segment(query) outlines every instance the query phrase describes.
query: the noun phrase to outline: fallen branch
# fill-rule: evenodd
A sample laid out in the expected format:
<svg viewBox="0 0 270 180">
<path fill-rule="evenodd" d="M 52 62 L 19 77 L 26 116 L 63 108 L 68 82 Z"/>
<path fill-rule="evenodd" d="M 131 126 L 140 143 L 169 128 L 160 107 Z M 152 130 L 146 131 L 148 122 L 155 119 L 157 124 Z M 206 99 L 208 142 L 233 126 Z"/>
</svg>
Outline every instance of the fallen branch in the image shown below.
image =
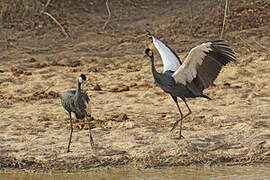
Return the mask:
<svg viewBox="0 0 270 180">
<path fill-rule="evenodd" d="M 270 49 L 265 46 L 264 46 L 256 41 L 254 41 L 256 44 L 265 50 L 269 51 Z"/>
<path fill-rule="evenodd" d="M 50 3 L 51 0 L 48 0 L 43 9 L 42 12 L 45 12 L 46 9 Z"/>
<path fill-rule="evenodd" d="M 61 24 L 50 14 L 47 12 L 41 12 L 41 13 L 46 15 L 50 17 L 60 28 L 62 32 L 66 37 L 67 38 L 71 36 L 65 31 L 65 30 Z"/>
<path fill-rule="evenodd" d="M 44 92 L 48 91 L 52 86 L 53 88 L 53 85 L 49 86 L 42 92 Z"/>
<path fill-rule="evenodd" d="M 50 17 L 60 28 L 62 32 L 66 37 L 66 38 L 71 37 L 69 35 L 58 21 L 49 13 L 45 11 L 49 5 L 51 1 L 52 0 L 47 0 L 47 1 L 43 9 L 40 13 L 40 14 L 44 14 Z"/>
<path fill-rule="evenodd" d="M 106 0 L 106 6 L 108 13 L 108 17 L 103 27 L 103 29 L 104 31 L 108 23 L 111 18 L 111 12 L 109 6 L 109 0 Z"/>
<path fill-rule="evenodd" d="M 248 44 L 250 43 L 248 43 L 240 36 L 237 37 L 246 45 L 246 49 L 250 52 L 253 52 L 257 50 L 255 49 L 250 45 Z"/>
<path fill-rule="evenodd" d="M 222 30 L 220 35 L 220 39 L 224 38 L 223 37 L 223 35 L 225 27 L 225 23 L 227 15 L 228 4 L 228 0 L 226 0 L 225 3 L 225 7 L 224 14 L 223 23 Z"/>
</svg>

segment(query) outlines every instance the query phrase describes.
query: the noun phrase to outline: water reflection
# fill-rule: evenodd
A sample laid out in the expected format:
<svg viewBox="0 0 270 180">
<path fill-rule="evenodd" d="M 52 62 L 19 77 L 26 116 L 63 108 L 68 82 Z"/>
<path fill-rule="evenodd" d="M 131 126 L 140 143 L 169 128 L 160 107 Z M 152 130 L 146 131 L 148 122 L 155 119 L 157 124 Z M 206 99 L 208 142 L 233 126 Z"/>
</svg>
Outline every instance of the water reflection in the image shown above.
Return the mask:
<svg viewBox="0 0 270 180">
<path fill-rule="evenodd" d="M 212 180 L 219 179 L 217 180 L 224 179 L 240 179 L 249 180 L 258 179 L 262 180 L 266 179 L 270 179 L 270 167 L 264 166 L 258 166 L 254 167 L 180 167 L 176 168 L 156 169 L 146 169 L 142 170 L 130 169 L 103 169 L 93 170 L 89 172 L 65 174 L 36 174 L 16 173 L 12 174 L 8 173 L 0 173 L 0 180 L 174 180 L 178 179 L 189 180 L 201 180 L 208 179 Z"/>
</svg>

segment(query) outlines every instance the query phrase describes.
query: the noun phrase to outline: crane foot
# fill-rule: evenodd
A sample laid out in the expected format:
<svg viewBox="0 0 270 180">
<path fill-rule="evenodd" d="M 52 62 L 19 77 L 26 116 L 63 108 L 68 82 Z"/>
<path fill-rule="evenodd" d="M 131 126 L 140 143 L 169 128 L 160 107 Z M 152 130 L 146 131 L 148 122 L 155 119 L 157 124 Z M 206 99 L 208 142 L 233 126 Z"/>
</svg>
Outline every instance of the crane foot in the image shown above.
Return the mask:
<svg viewBox="0 0 270 180">
<path fill-rule="evenodd" d="M 69 149 L 65 152 L 67 153 L 71 152 Z"/>
<path fill-rule="evenodd" d="M 185 137 L 181 135 L 177 138 L 182 139 L 186 138 Z"/>
</svg>

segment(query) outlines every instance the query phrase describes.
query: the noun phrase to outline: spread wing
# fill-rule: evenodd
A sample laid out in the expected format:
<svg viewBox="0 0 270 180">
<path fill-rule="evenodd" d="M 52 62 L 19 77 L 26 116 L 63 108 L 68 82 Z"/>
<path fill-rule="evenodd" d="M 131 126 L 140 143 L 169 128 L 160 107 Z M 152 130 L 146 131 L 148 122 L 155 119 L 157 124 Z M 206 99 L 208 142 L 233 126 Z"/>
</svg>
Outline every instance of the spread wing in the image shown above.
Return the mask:
<svg viewBox="0 0 270 180">
<path fill-rule="evenodd" d="M 152 40 L 155 47 L 159 53 L 163 62 L 164 68 L 163 72 L 170 71 L 171 71 L 175 72 L 179 67 L 182 64 L 179 57 L 177 55 L 172 49 L 159 40 L 155 38 L 152 35 Z"/>
<path fill-rule="evenodd" d="M 210 86 L 217 77 L 222 67 L 228 63 L 236 59 L 235 55 L 233 51 L 229 46 L 226 41 L 222 40 L 213 41 L 207 42 L 195 47 L 191 50 L 183 63 L 172 76 L 175 79 L 176 83 L 180 83 L 185 85 L 196 84 L 197 88 L 202 90 Z"/>
</svg>

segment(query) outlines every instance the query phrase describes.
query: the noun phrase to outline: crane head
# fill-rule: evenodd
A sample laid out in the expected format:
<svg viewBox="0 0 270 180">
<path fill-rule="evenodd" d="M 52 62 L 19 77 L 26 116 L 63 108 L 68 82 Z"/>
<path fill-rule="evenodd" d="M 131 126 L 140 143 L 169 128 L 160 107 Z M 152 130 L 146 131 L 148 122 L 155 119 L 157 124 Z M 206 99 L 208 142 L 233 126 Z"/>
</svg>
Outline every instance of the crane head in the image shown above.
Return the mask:
<svg viewBox="0 0 270 180">
<path fill-rule="evenodd" d="M 153 53 L 151 49 L 149 48 L 148 47 L 145 51 L 146 56 L 151 57 L 153 56 Z"/>
<path fill-rule="evenodd" d="M 86 76 L 83 74 L 82 73 L 79 77 L 79 82 L 82 83 L 86 81 Z"/>
</svg>

